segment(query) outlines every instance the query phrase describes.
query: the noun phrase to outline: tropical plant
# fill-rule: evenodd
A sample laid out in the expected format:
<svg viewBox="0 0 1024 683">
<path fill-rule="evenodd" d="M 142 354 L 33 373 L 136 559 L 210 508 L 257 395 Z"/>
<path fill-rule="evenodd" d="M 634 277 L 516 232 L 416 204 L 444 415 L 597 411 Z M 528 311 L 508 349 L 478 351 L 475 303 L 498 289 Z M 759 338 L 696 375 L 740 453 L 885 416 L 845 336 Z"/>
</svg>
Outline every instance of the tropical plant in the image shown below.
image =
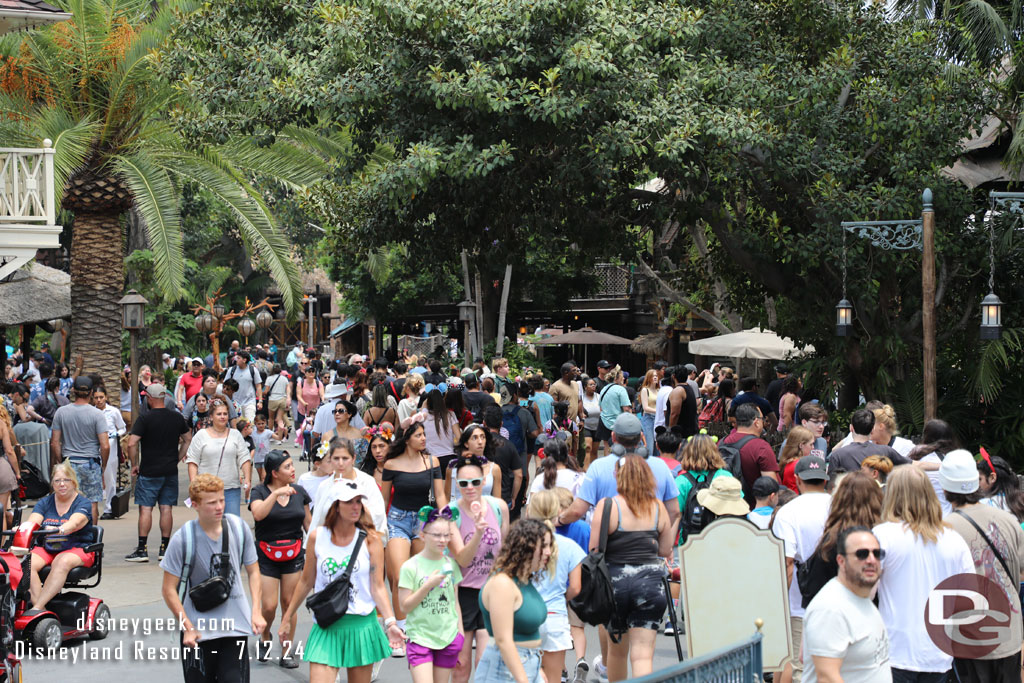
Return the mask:
<svg viewBox="0 0 1024 683">
<path fill-rule="evenodd" d="M 182 183 L 193 182 L 229 208 L 245 247 L 259 267 L 266 269 L 278 284 L 288 309 L 297 310 L 301 294 L 297 269 L 290 257 L 290 246 L 276 224 L 254 181 L 259 175 L 277 180 L 292 190 L 314 184 L 328 168 L 328 160 L 344 154 L 347 139 L 341 132 L 320 136 L 291 126 L 271 142 L 241 135 L 216 146 L 185 138 L 167 123 L 169 113 L 196 105 L 160 77 L 156 68 L 159 50 L 182 13 L 194 7 L 190 0 L 173 0 L 157 4 L 144 0 L 62 0 L 56 3 L 73 15 L 70 20 L 38 31 L 6 37 L 0 44 L 0 135 L 8 144 L 37 148 L 44 137 L 55 141 L 55 186 L 61 189 L 63 209 L 74 213 L 71 252 L 73 343 L 88 369 L 100 372 L 110 386 L 118 386 L 120 312 L 117 304 L 123 285 L 122 217 L 133 204 L 145 222 L 159 292 L 173 301 L 182 295 L 185 273 L 179 205 Z"/>
</svg>

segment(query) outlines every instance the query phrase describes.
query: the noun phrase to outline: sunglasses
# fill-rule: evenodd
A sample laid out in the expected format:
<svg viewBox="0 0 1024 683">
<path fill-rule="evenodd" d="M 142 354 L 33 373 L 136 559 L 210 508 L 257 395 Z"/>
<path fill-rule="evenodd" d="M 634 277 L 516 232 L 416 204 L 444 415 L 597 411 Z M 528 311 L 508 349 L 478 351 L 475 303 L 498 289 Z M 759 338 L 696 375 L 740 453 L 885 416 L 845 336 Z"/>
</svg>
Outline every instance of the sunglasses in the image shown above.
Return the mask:
<svg viewBox="0 0 1024 683">
<path fill-rule="evenodd" d="M 871 549 L 862 549 L 857 550 L 852 553 L 847 553 L 847 555 L 852 554 L 859 560 L 863 561 L 868 559 L 869 554 L 874 556 L 878 560 L 883 560 L 885 556 L 885 550 L 879 548 Z"/>
<path fill-rule="evenodd" d="M 476 478 L 474 479 L 456 479 L 457 483 L 460 488 L 466 488 L 471 486 L 476 487 L 480 486 L 484 480 L 480 478 Z"/>
</svg>

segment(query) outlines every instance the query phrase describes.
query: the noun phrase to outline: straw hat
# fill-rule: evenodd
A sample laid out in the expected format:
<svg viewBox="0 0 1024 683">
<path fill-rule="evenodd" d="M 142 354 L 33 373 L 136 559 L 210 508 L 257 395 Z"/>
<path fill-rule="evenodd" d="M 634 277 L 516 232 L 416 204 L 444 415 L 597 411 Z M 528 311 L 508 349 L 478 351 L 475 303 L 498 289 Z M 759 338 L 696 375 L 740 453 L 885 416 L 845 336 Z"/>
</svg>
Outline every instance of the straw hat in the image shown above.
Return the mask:
<svg viewBox="0 0 1024 683">
<path fill-rule="evenodd" d="M 750 512 L 750 508 L 743 498 L 742 485 L 738 480 L 730 476 L 719 476 L 713 480 L 709 488 L 697 492 L 697 500 L 700 505 L 710 510 L 717 515 L 745 516 Z"/>
</svg>

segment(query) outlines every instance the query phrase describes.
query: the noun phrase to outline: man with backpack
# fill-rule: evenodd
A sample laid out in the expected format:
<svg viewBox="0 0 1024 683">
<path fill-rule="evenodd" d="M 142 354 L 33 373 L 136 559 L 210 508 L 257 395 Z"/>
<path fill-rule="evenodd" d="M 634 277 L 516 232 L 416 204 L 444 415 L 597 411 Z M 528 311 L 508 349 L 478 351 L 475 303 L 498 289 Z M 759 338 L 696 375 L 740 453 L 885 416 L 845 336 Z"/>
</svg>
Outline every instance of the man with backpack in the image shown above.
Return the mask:
<svg viewBox="0 0 1024 683">
<path fill-rule="evenodd" d="M 529 469 L 531 444 L 540 432 L 540 428 L 536 423 L 532 411 L 522 404 L 527 403 L 531 390 L 526 381 L 518 384 L 514 383 L 510 384 L 511 398 L 509 403 L 502 406 L 502 426 L 508 433 L 508 440 L 516 449 L 520 456 L 524 476 L 528 476 Z M 525 498 L 525 494 L 528 489 L 528 482 L 524 482 L 517 497 L 513 499 L 513 505 L 510 506 L 513 518 L 517 518 Z"/>
<path fill-rule="evenodd" d="M 241 683 L 249 680 L 248 635 L 262 633 L 266 626 L 261 607 L 262 589 L 254 539 L 250 528 L 238 516 L 226 514 L 223 481 L 212 474 L 199 474 L 189 485 L 189 496 L 198 518 L 182 526 L 172 537 L 160 566 L 164 570 L 162 593 L 165 603 L 184 630 L 181 637 L 182 651 L 181 656 L 185 683 L 212 680 Z M 247 600 L 241 581 L 243 570 L 247 576 L 252 605 Z"/>
<path fill-rule="evenodd" d="M 479 379 L 475 373 L 468 373 L 463 378 L 465 387 L 463 394 L 463 399 L 466 409 L 472 413 L 475 422 L 482 423 L 483 411 L 488 405 L 495 405 L 494 399 L 488 394 L 480 390 L 480 383 Z"/>
<path fill-rule="evenodd" d="M 240 409 L 241 414 L 249 423 L 253 422 L 258 408 L 262 407 L 262 379 L 260 374 L 250 363 L 250 355 L 244 351 L 240 351 L 234 355 L 235 365 L 229 369 L 225 375 L 225 380 L 232 379 L 236 381 L 239 387 L 236 392 L 234 398 Z"/>
<path fill-rule="evenodd" d="M 831 497 L 826 491 L 827 477 L 825 460 L 816 456 L 804 456 L 794 466 L 800 495 L 776 511 L 772 531 L 784 544 L 789 595 L 793 650 L 792 667 L 792 682 L 800 683 L 803 669 L 799 651 L 803 630 L 803 619 L 805 611 L 797 578 L 799 565 L 808 560 L 818 547 L 830 509 Z"/>
<path fill-rule="evenodd" d="M 756 404 L 749 403 L 740 406 L 736 412 L 736 429 L 719 443 L 719 449 L 727 469 L 742 482 L 745 500 L 753 507 L 756 502 L 752 488 L 755 480 L 764 475 L 779 480 L 779 467 L 774 451 L 766 441 L 760 438 L 764 425 L 764 418 Z"/>
</svg>

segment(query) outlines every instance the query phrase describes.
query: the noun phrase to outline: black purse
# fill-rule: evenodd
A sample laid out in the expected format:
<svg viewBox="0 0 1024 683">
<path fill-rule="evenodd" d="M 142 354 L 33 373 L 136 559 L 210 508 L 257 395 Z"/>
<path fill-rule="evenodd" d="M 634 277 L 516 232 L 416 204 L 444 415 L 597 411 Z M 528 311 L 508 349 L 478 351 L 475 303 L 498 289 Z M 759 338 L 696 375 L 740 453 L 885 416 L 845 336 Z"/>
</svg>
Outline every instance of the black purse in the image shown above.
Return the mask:
<svg viewBox="0 0 1024 683">
<path fill-rule="evenodd" d="M 328 583 L 322 590 L 308 597 L 305 604 L 307 608 L 313 612 L 317 625 L 326 629 L 346 614 L 348 607 L 352 572 L 357 561 L 359 551 L 366 535 L 365 531 L 359 530 L 349 563 L 342 575 Z"/>
<path fill-rule="evenodd" d="M 226 517 L 222 521 L 222 547 L 216 574 L 188 590 L 188 595 L 192 602 L 194 608 L 199 612 L 207 612 L 217 607 L 227 601 L 231 594 L 229 538 L 229 527 Z M 179 597 L 183 586 L 187 586 L 195 559 L 193 548 L 195 544 L 194 539 L 191 535 L 196 533 L 194 526 L 186 532 L 190 535 L 186 540 L 186 562 L 179 586 Z"/>
</svg>

